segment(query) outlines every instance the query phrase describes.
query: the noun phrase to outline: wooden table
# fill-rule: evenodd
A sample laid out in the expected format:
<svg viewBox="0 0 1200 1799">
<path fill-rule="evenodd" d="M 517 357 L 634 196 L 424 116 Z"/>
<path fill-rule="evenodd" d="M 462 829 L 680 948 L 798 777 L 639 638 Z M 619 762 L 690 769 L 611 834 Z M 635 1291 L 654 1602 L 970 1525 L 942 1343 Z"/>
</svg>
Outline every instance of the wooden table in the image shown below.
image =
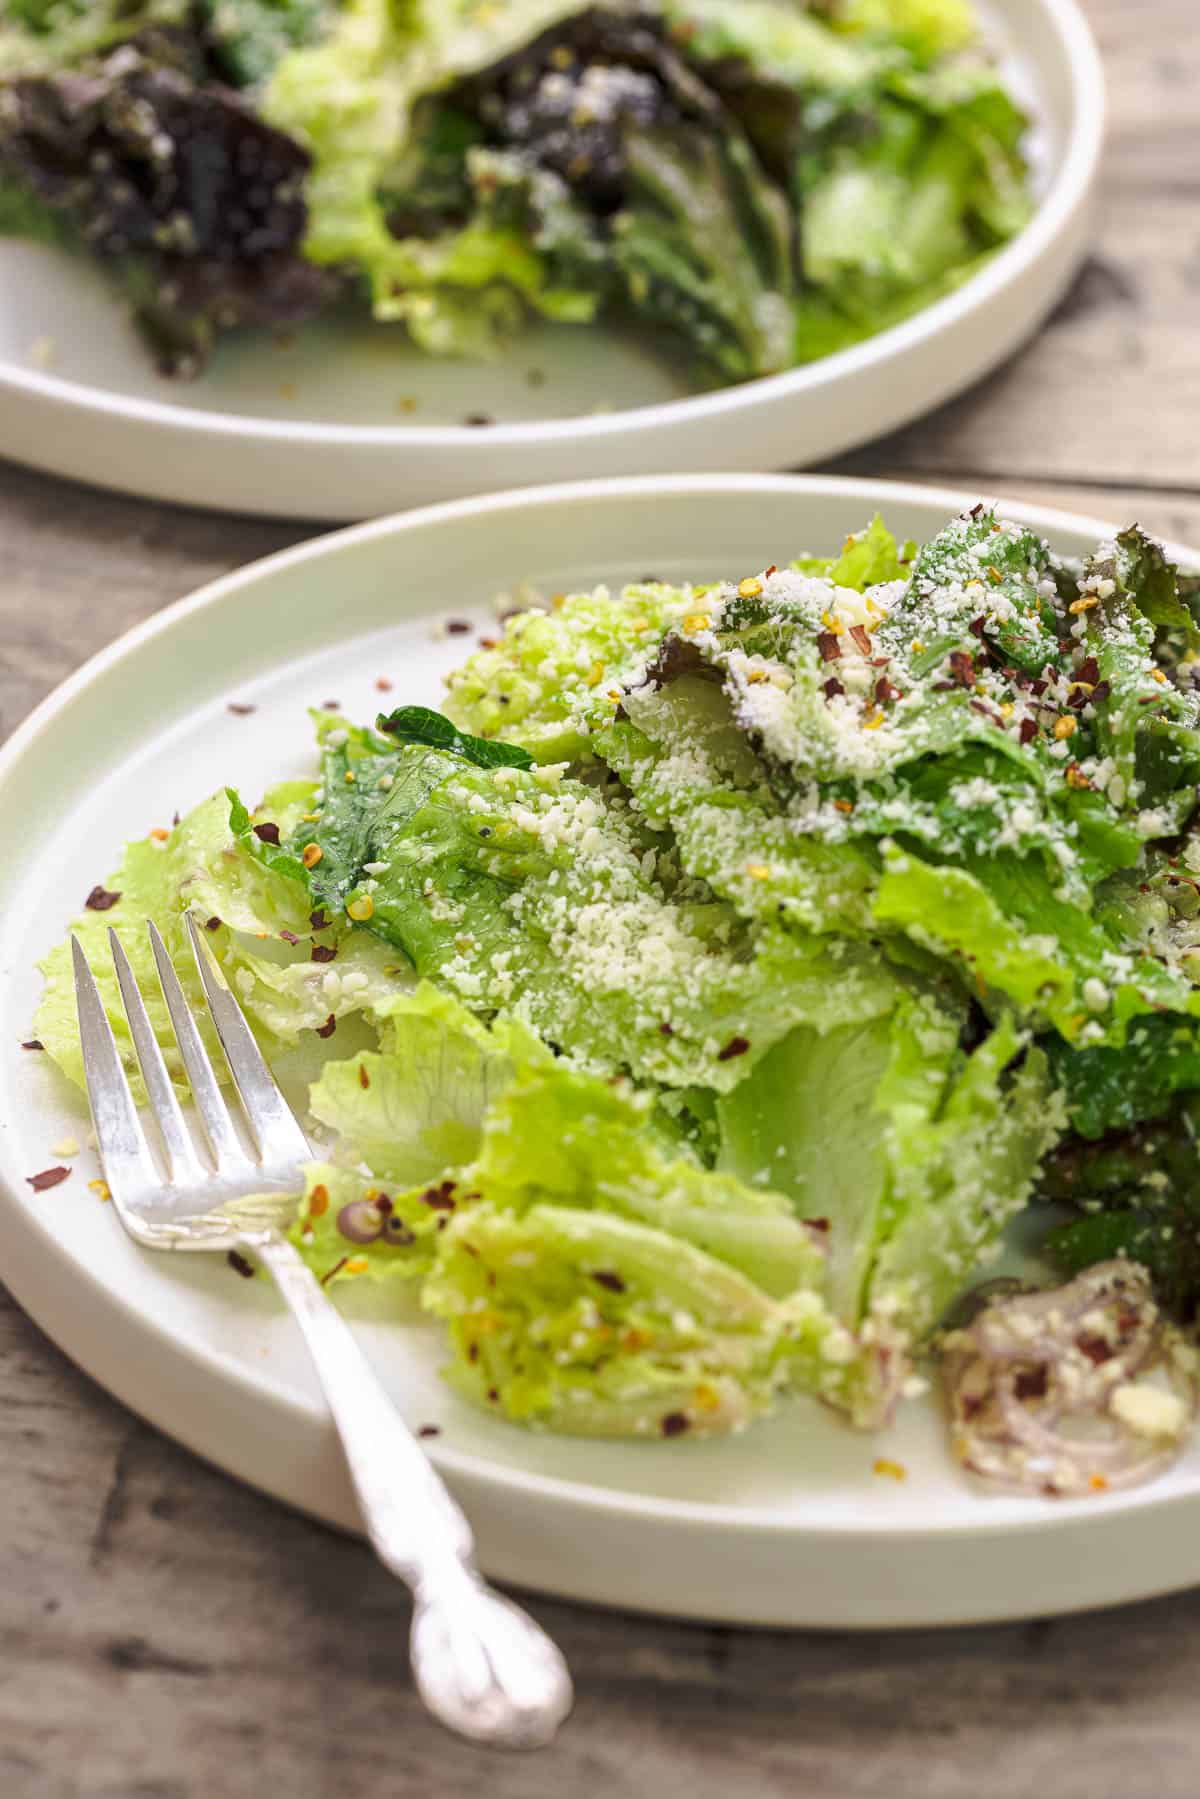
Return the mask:
<svg viewBox="0 0 1200 1799">
<path fill-rule="evenodd" d="M 690 1627 L 535 1601 L 577 1673 L 579 1709 L 559 1747 L 537 1759 L 490 1756 L 452 1741 L 422 1716 L 405 1672 L 406 1599 L 362 1549 L 239 1487 L 143 1425 L 78 1373 L 0 1293 L 0 1796 L 9 1799 L 372 1799 L 378 1796 L 641 1799 L 909 1799 L 1193 1799 L 1200 1790 L 1200 1592 L 1085 1618 L 983 1629 L 885 1635 L 759 1634 Z M 1112 108 L 1110 147 L 1094 257 L 1040 339 L 968 396 L 842 464 L 855 472 L 941 480 L 1129 520 L 1200 545 L 1200 51 L 1193 0 L 1087 0 L 1109 67 Z M 226 520 L 103 495 L 0 467 L 0 731 L 10 730 L 35 701 L 102 643 L 211 576 L 308 534 L 295 524 Z"/>
</svg>

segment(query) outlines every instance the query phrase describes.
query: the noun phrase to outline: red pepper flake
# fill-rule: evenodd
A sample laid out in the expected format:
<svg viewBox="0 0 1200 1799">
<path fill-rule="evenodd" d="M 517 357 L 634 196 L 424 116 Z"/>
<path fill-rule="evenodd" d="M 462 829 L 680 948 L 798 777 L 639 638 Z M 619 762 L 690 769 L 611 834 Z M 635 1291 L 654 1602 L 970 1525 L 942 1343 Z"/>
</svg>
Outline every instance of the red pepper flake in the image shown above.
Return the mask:
<svg viewBox="0 0 1200 1799">
<path fill-rule="evenodd" d="M 456 1183 L 452 1180 L 445 1180 L 437 1186 L 427 1189 L 421 1196 L 422 1201 L 433 1210 L 447 1212 L 455 1209 L 456 1202 L 453 1196 Z"/>
<path fill-rule="evenodd" d="M 35 1192 L 41 1192 L 54 1187 L 67 1179 L 71 1171 L 67 1166 L 55 1166 L 40 1172 L 32 1177 L 27 1177 L 27 1182 Z"/>
<path fill-rule="evenodd" d="M 897 701 L 903 697 L 902 691 L 896 688 L 890 681 L 887 676 L 880 676 L 876 683 L 874 690 L 875 701 L 880 704 L 891 701 Z"/>
<path fill-rule="evenodd" d="M 951 674 L 956 684 L 965 687 L 974 687 L 977 677 L 974 659 L 968 651 L 956 650 L 949 653 L 948 661 Z"/>
<path fill-rule="evenodd" d="M 626 1284 L 618 1272 L 608 1270 L 593 1271 L 591 1278 L 598 1284 L 607 1290 L 617 1294 L 624 1293 L 626 1289 Z"/>
<path fill-rule="evenodd" d="M 102 885 L 96 885 L 89 893 L 84 903 L 87 909 L 99 912 L 107 911 L 116 905 L 122 896 L 120 891 L 114 891 L 106 890 Z"/>
<path fill-rule="evenodd" d="M 481 635 L 478 640 L 479 647 L 488 650 L 498 647 L 499 640 L 493 636 L 487 635 Z"/>
<path fill-rule="evenodd" d="M 323 964 L 332 962 L 336 958 L 337 952 L 336 947 L 329 947 L 313 944 L 311 951 L 311 962 Z"/>
<path fill-rule="evenodd" d="M 749 1040 L 740 1035 L 736 1035 L 718 1052 L 717 1061 L 724 1062 L 736 1058 L 746 1053 L 751 1047 Z"/>
<path fill-rule="evenodd" d="M 381 676 L 376 678 L 374 685 L 377 691 L 384 692 L 388 692 L 392 690 L 393 684 L 391 680 L 385 676 Z"/>
<path fill-rule="evenodd" d="M 479 1356 L 479 1346 L 477 1342 L 471 1342 L 468 1347 L 467 1356 L 469 1363 L 474 1364 L 478 1362 Z"/>
<path fill-rule="evenodd" d="M 227 710 L 232 714 L 239 717 L 253 714 L 257 709 L 255 705 L 250 703 L 227 702 Z"/>
<path fill-rule="evenodd" d="M 1111 682 L 1104 680 L 1096 683 L 1090 697 L 1093 704 L 1100 704 L 1107 700 L 1111 693 Z"/>
<path fill-rule="evenodd" d="M 1081 1336 L 1077 1341 L 1077 1348 L 1089 1361 L 1098 1366 L 1110 1360 L 1115 1352 L 1112 1346 L 1102 1338 L 1097 1336 Z"/>
<path fill-rule="evenodd" d="M 36 1038 L 22 1042 L 21 1046 L 24 1050 L 31 1051 L 40 1051 L 44 1050 L 44 1045 L 42 1041 Z"/>
<path fill-rule="evenodd" d="M 341 705 L 339 700 L 335 699 L 328 699 L 321 703 L 321 709 L 326 711 L 337 712 L 341 711 Z"/>
<path fill-rule="evenodd" d="M 804 1220 L 805 1224 L 811 1229 L 824 1233 L 828 1233 L 831 1227 L 830 1220 L 826 1217 L 817 1217 Z"/>
<path fill-rule="evenodd" d="M 818 650 L 823 661 L 828 663 L 840 659 L 841 653 L 839 642 L 836 634 L 830 631 L 823 631 L 817 635 L 816 642 Z"/>
<path fill-rule="evenodd" d="M 181 816 L 177 809 L 173 814 L 172 819 L 172 828 L 177 828 L 181 821 Z"/>
<path fill-rule="evenodd" d="M 982 639 L 984 634 L 985 618 L 983 614 L 969 622 L 968 629 L 977 638 Z"/>
<path fill-rule="evenodd" d="M 674 1026 L 668 1021 L 664 1020 L 659 1022 L 658 1029 L 659 1033 L 665 1037 L 672 1037 L 674 1034 Z"/>
<path fill-rule="evenodd" d="M 661 1435 L 666 1438 L 672 1438 L 686 1433 L 689 1428 L 689 1419 L 685 1413 L 676 1411 L 665 1415 L 660 1420 Z"/>
<path fill-rule="evenodd" d="M 1022 719 L 1019 728 L 1019 740 L 1022 745 L 1026 745 L 1037 736 L 1037 725 L 1034 719 L 1027 717 Z"/>
<path fill-rule="evenodd" d="M 845 689 L 842 683 L 835 677 L 830 677 L 823 685 L 824 696 L 829 699 L 844 695 Z"/>
<path fill-rule="evenodd" d="M 317 1035 L 324 1039 L 331 1038 L 336 1029 L 336 1016 L 333 1014 L 329 1014 L 326 1021 L 322 1026 L 317 1027 Z"/>
<path fill-rule="evenodd" d="M 328 928 L 330 922 L 322 908 L 318 908 L 310 913 L 310 924 L 314 930 L 322 930 Z"/>
<path fill-rule="evenodd" d="M 851 625 L 849 634 L 864 656 L 870 656 L 872 648 L 871 639 L 865 627 L 860 624 Z"/>
<path fill-rule="evenodd" d="M 419 1438 L 426 1439 L 437 1437 L 441 1434 L 441 1427 L 434 1424 L 424 1424 L 418 1427 L 417 1434 Z"/>
<path fill-rule="evenodd" d="M 467 620 L 456 618 L 446 620 L 445 629 L 449 635 L 461 635 L 469 633 L 471 629 L 471 623 Z"/>
<path fill-rule="evenodd" d="M 271 820 L 253 827 L 254 833 L 259 839 L 265 843 L 278 846 L 281 842 L 279 825 Z"/>
<path fill-rule="evenodd" d="M 1076 678 L 1094 687 L 1098 683 L 1100 676 L 1099 666 L 1095 656 L 1088 656 L 1076 671 Z"/>
<path fill-rule="evenodd" d="M 243 1278 L 253 1278 L 255 1273 L 254 1265 L 237 1250 L 229 1250 L 227 1257 L 228 1265 Z"/>
<path fill-rule="evenodd" d="M 348 1256 L 342 1256 L 337 1262 L 320 1277 L 320 1285 L 323 1287 L 337 1275 L 346 1264 L 348 1260 Z"/>
<path fill-rule="evenodd" d="M 297 935 L 289 930 L 285 929 L 279 932 L 280 939 L 294 946 L 298 944 L 300 940 Z"/>
<path fill-rule="evenodd" d="M 1047 690 L 1049 683 L 1047 680 L 1038 678 L 1028 682 L 1028 688 L 1030 693 L 1035 697 L 1041 697 Z"/>
<path fill-rule="evenodd" d="M 484 412 L 473 412 L 466 415 L 462 421 L 465 426 L 473 428 L 486 428 L 495 425 L 495 419 L 490 415 Z"/>
<path fill-rule="evenodd" d="M 206 920 L 205 927 L 209 932 L 214 932 L 220 928 L 222 923 L 221 919 L 216 914 Z"/>
<path fill-rule="evenodd" d="M 497 1388 L 493 1387 L 488 1389 L 487 1394 L 488 1400 L 493 1403 L 498 1403 L 499 1399 L 499 1394 Z"/>
<path fill-rule="evenodd" d="M 358 1071 L 358 1080 L 360 1087 L 364 1090 L 368 1090 L 371 1084 L 369 1073 L 365 1065 L 360 1064 Z"/>
<path fill-rule="evenodd" d="M 778 571 L 778 565 L 772 564 L 765 569 L 764 574 L 768 578 Z"/>
<path fill-rule="evenodd" d="M 998 714 L 982 701 L 973 697 L 969 703 L 972 708 L 993 724 L 997 724 L 1001 722 Z"/>
<path fill-rule="evenodd" d="M 1020 1401 L 1044 1397 L 1047 1390 L 1047 1372 L 1044 1366 L 1032 1369 L 1022 1369 L 1016 1374 L 1014 1382 L 1014 1394 Z"/>
</svg>

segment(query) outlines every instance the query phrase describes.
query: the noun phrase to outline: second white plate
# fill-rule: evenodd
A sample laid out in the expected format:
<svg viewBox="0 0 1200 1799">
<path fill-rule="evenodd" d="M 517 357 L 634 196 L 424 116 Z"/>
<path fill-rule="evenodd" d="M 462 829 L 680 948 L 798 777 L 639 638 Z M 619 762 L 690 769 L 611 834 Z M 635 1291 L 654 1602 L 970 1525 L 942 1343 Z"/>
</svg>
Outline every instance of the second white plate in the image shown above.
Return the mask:
<svg viewBox="0 0 1200 1799">
<path fill-rule="evenodd" d="M 354 1529 L 356 1510 L 339 1453 L 298 1335 L 267 1283 L 240 1281 L 222 1261 L 139 1252 L 86 1183 L 99 1171 L 85 1153 L 62 1186 L 37 1194 L 28 1177 L 56 1160 L 55 1143 L 86 1132 L 86 1107 L 39 1055 L 22 1049 L 41 984 L 33 966 L 113 864 L 119 847 L 232 779 L 248 794 L 313 765 L 306 707 L 336 697 L 353 716 L 374 715 L 380 675 L 393 680 L 392 700 L 437 703 L 441 676 L 471 641 L 430 629 L 449 612 L 494 630 L 493 595 L 528 578 L 550 593 L 606 579 L 733 575 L 839 542 L 878 508 L 898 532 L 925 539 L 974 496 L 849 481 L 729 476 L 567 486 L 444 506 L 313 542 L 225 579 L 131 633 L 59 688 L 0 753 L 0 807 L 9 853 L 0 859 L 0 1003 L 0 1273 L 22 1304 L 87 1371 L 152 1422 L 236 1475 L 331 1521 Z M 1200 1443 L 1154 1485 L 1128 1493 L 1071 1502 L 980 1494 L 954 1467 L 934 1400 L 905 1403 L 891 1431 L 863 1437 L 815 1404 L 798 1400 L 737 1438 L 704 1442 L 598 1442 L 527 1433 L 459 1402 L 440 1381 L 441 1330 L 399 1305 L 396 1286 L 344 1299 L 367 1351 L 410 1421 L 441 1426 L 432 1452 L 470 1512 L 490 1574 L 576 1598 L 744 1624 L 867 1626 L 961 1622 L 1098 1606 L 1200 1581 Z M 1078 554 L 1106 533 L 1101 524 L 1014 505 L 1061 549 Z M 231 717 L 229 699 L 255 704 L 252 715 Z M 902 1481 L 875 1466 L 878 1457 L 905 1469 Z"/>
<path fill-rule="evenodd" d="M 1037 122 L 1032 150 L 1040 193 L 1039 210 L 1028 228 L 962 289 L 860 346 L 784 374 L 690 397 L 646 347 L 585 328 L 546 328 L 522 338 L 504 361 L 484 364 L 423 357 L 393 328 L 323 322 L 281 349 L 264 333 L 225 346 L 201 380 L 185 387 L 156 377 L 122 309 L 94 269 L 57 251 L 0 238 L 0 453 L 52 472 L 152 498 L 237 512 L 349 520 L 467 494 L 554 480 L 678 470 L 785 468 L 813 464 L 919 416 L 995 367 L 1035 330 L 1072 277 L 1086 246 L 1088 209 L 1103 133 L 1103 80 L 1096 49 L 1075 0 L 985 0 L 980 11 L 1006 55 L 1011 83 Z M 495 420 L 488 426 L 463 425 L 470 414 Z"/>
</svg>

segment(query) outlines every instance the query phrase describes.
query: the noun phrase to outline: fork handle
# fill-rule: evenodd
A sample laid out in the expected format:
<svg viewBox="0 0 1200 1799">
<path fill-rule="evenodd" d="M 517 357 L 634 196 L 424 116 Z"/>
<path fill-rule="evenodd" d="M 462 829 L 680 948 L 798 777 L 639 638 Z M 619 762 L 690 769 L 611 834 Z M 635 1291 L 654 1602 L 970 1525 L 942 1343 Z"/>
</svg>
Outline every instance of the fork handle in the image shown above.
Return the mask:
<svg viewBox="0 0 1200 1799">
<path fill-rule="evenodd" d="M 549 1742 L 573 1703 L 570 1679 L 559 1651 L 528 1615 L 489 1587 L 474 1566 L 474 1543 L 469 1524 L 381 1384 L 351 1332 L 294 1246 L 279 1233 L 253 1234 L 245 1243 L 268 1268 L 303 1334 L 336 1426 L 370 1541 L 383 1564 L 412 1590 L 415 1602 L 411 1641 L 412 1669 L 425 1705 L 452 1730 L 481 1741 L 526 1748 Z"/>
</svg>

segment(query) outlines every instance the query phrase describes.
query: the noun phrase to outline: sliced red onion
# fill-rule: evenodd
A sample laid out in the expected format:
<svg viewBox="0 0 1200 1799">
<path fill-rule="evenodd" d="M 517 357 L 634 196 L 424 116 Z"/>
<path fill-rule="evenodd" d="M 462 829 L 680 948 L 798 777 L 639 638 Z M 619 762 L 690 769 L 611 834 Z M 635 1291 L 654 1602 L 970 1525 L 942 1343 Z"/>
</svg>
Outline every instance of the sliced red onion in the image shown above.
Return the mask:
<svg viewBox="0 0 1200 1799">
<path fill-rule="evenodd" d="M 1133 1486 L 1154 1477 L 1173 1461 L 1200 1405 L 1197 1352 L 1160 1315 L 1146 1270 L 1127 1260 L 1099 1264 L 1062 1288 L 989 1295 L 964 1325 L 949 1332 L 943 1342 L 943 1373 L 956 1454 L 968 1469 L 998 1487 L 1056 1495 L 1078 1495 Z M 1154 1391 L 1173 1395 L 1180 1403 L 1170 1427 L 1154 1433 L 1129 1422 L 1129 1397 L 1136 1392 L 1132 1411 L 1154 1407 L 1146 1377 L 1158 1369 L 1163 1379 Z"/>
<path fill-rule="evenodd" d="M 349 1203 L 340 1209 L 337 1218 L 337 1229 L 349 1241 L 358 1245 L 366 1245 L 376 1241 L 384 1228 L 384 1219 L 380 1210 L 372 1201 L 360 1200 Z"/>
</svg>

